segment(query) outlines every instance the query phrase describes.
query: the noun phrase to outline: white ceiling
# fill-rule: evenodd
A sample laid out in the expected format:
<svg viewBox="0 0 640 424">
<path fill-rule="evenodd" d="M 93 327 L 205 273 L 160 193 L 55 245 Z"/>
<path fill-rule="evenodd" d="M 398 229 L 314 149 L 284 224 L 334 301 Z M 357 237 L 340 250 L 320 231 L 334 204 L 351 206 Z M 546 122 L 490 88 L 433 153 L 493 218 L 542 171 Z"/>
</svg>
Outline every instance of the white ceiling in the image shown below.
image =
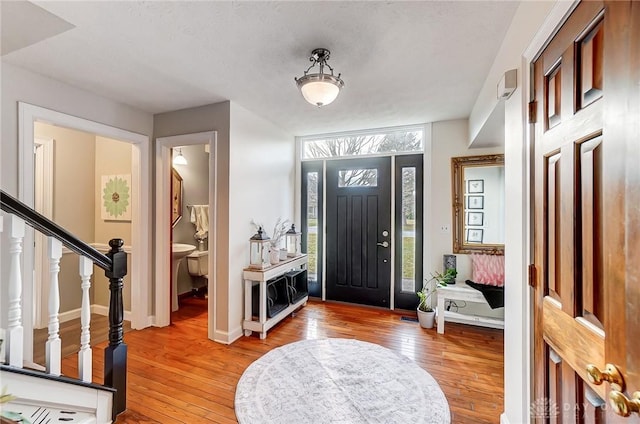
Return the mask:
<svg viewBox="0 0 640 424">
<path fill-rule="evenodd" d="M 292 134 L 301 135 L 437 121 L 468 117 L 519 2 L 495 1 L 414 1 L 410 2 L 332 1 L 239 1 L 163 2 L 143 1 L 89 2 L 35 2 L 43 11 L 24 1 L 15 3 L 2 0 L 2 60 L 152 113 L 163 112 L 231 100 L 275 123 Z M 344 78 L 345 86 L 335 103 L 320 109 L 306 103 L 293 82 L 308 67 L 310 50 L 318 47 L 331 49 L 330 65 Z"/>
</svg>

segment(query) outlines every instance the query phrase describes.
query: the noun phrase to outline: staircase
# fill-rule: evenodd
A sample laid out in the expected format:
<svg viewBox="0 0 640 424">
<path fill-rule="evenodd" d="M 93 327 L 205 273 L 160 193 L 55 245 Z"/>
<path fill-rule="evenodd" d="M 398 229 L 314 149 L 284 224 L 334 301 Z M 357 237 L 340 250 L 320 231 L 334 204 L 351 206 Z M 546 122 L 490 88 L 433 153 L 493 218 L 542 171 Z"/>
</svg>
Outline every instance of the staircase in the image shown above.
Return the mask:
<svg viewBox="0 0 640 424">
<path fill-rule="evenodd" d="M 60 422 L 69 421 L 75 423 L 108 423 L 112 421 L 113 405 L 113 397 L 116 392 L 115 389 L 62 376 L 53 376 L 45 372 L 0 365 L 0 372 L 2 376 L 2 385 L 8 387 L 15 399 L 2 405 L 2 411 L 10 411 L 28 419 L 32 423 Z"/>
<path fill-rule="evenodd" d="M 2 387 L 15 398 L 7 403 L 0 404 L 3 416 L 15 413 L 33 423 L 64 422 L 109 423 L 126 408 L 127 347 L 123 341 L 123 319 L 124 313 L 122 295 L 123 279 L 126 274 L 126 256 L 121 239 L 112 239 L 109 243 L 111 250 L 105 255 L 0 189 L 0 209 L 5 213 L 0 216 L 0 234 L 8 239 L 8 249 L 2 251 L 2 265 L 9 267 L 8 295 L 2 302 L 0 310 L 2 321 L 0 355 L 0 379 Z M 47 237 L 48 251 L 48 268 L 50 272 L 50 289 L 48 297 L 48 339 L 46 343 L 46 365 L 43 370 L 33 369 L 39 367 L 24 360 L 26 352 L 33 352 L 33 347 L 27 342 L 31 337 L 24 338 L 25 331 L 32 332 L 33 328 L 23 328 L 23 314 L 22 305 L 33 300 L 23 298 L 23 268 L 21 258 L 25 233 L 31 228 Z M 78 354 L 78 378 L 63 376 L 61 372 L 61 341 L 59 333 L 59 310 L 60 300 L 58 277 L 63 246 L 79 255 L 79 289 L 82 293 L 80 346 Z M 90 302 L 89 293 L 94 264 L 103 269 L 109 281 L 110 296 L 109 307 L 109 344 L 104 353 L 104 386 L 92 383 L 92 350 L 90 344 Z"/>
</svg>

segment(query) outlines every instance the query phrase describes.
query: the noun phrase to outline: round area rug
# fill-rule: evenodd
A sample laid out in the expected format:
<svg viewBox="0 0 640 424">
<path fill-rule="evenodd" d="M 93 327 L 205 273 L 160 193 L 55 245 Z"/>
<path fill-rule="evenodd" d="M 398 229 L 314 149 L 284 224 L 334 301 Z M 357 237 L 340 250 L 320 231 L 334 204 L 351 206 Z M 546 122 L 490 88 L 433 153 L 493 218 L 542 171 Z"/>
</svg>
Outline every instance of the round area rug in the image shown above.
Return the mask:
<svg viewBox="0 0 640 424">
<path fill-rule="evenodd" d="M 235 394 L 235 413 L 240 424 L 295 423 L 321 424 L 325 423 L 340 424 L 370 423 L 391 424 L 450 424 L 450 412 L 445 396 L 434 378 L 411 360 L 379 345 L 350 339 L 323 339 L 319 340 L 307 340 L 289 344 L 270 351 L 250 365 L 241 376 Z"/>
</svg>

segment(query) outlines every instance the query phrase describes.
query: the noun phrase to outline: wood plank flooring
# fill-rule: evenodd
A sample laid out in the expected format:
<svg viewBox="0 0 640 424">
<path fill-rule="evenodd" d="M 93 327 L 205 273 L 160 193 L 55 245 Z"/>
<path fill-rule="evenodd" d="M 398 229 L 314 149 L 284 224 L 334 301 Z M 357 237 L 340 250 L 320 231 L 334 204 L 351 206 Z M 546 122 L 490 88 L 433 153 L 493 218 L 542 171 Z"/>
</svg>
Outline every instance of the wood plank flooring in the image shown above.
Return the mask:
<svg viewBox="0 0 640 424">
<path fill-rule="evenodd" d="M 164 328 L 152 328 L 126 333 L 125 340 L 128 345 L 128 410 L 117 418 L 117 423 L 236 423 L 233 405 L 236 385 L 244 370 L 254 361 L 272 349 L 299 340 L 333 337 L 352 338 L 379 344 L 410 358 L 427 371 L 437 380 L 446 396 L 452 413 L 452 424 L 498 423 L 503 406 L 503 331 L 448 323 L 445 335 L 438 335 L 435 329 L 424 330 L 415 322 L 401 320 L 398 313 L 359 306 L 312 301 L 272 329 L 264 341 L 255 336 L 242 338 L 228 347 L 207 339 L 206 299 L 191 298 L 183 302 L 180 309 L 172 315 L 172 325 Z M 106 342 L 94 348 L 94 382 L 103 382 L 103 352 Z M 63 360 L 63 373 L 77 376 L 77 360 L 74 355 Z"/>
<path fill-rule="evenodd" d="M 81 338 L 80 319 L 78 318 L 60 324 L 59 335 L 62 344 L 61 349 L 63 357 L 79 352 Z M 108 317 L 104 315 L 92 314 L 90 324 L 90 345 L 93 347 L 108 340 Z M 48 336 L 48 328 L 34 329 L 34 363 L 45 366 L 45 358 L 46 344 Z M 124 321 L 123 326 L 125 333 L 131 330 L 130 321 Z"/>
</svg>

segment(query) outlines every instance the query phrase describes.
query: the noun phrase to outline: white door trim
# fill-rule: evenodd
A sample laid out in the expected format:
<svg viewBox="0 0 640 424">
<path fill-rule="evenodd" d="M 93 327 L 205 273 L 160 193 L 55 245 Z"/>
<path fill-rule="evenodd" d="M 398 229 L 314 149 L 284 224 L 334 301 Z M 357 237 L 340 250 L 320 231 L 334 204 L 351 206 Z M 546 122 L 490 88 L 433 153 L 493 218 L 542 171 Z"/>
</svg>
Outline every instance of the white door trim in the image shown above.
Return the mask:
<svg viewBox="0 0 640 424">
<path fill-rule="evenodd" d="M 209 144 L 209 220 L 208 267 L 209 271 L 208 286 L 208 337 L 213 340 L 216 326 L 215 313 L 216 285 L 216 207 L 217 181 L 216 177 L 217 155 L 217 133 L 213 131 L 156 138 L 156 196 L 155 213 L 156 217 L 155 240 L 155 326 L 169 326 L 171 305 L 170 298 L 170 243 L 171 239 L 170 194 L 170 183 L 172 162 L 171 149 L 178 146 Z"/>
<path fill-rule="evenodd" d="M 528 122 L 527 110 L 530 99 L 530 89 L 531 71 L 529 64 L 574 9 L 579 1 L 560 1 L 556 3 L 520 57 L 520 64 L 522 77 L 515 95 L 505 103 L 505 144 L 509 144 L 510 139 L 520 138 L 522 144 L 518 152 L 505 146 L 505 165 L 517 167 L 522 171 L 523 187 L 519 188 L 519 200 L 523 206 L 523 215 L 516 218 L 520 223 L 517 234 L 507 232 L 506 239 L 510 240 L 510 235 L 521 242 L 506 244 L 505 255 L 506 261 L 518 264 L 520 281 L 526 281 L 527 265 L 531 263 L 532 234 L 531 232 L 532 206 L 529 202 L 531 185 L 530 151 L 532 131 Z M 505 311 L 504 351 L 505 363 L 505 375 L 509 374 L 512 378 L 506 378 L 504 383 L 505 401 L 505 411 L 501 415 L 501 423 L 516 422 L 529 422 L 530 407 L 532 403 L 532 349 L 534 345 L 532 301 L 528 285 L 522 284 L 516 297 L 521 303 L 507 304 Z M 509 406 L 510 416 L 507 415 L 507 403 Z"/>
<path fill-rule="evenodd" d="M 54 138 L 34 138 L 35 150 L 35 162 L 34 187 L 35 191 L 34 204 L 34 209 L 49 219 L 53 218 L 53 187 L 54 173 L 53 169 L 54 159 Z M 49 281 L 50 274 L 48 269 L 45 265 L 48 261 L 46 237 L 39 233 L 35 240 L 34 287 L 34 322 L 35 328 L 46 328 L 48 324 L 48 303 Z M 40 182 L 39 186 L 35 186 L 35 182 Z"/>
<path fill-rule="evenodd" d="M 34 122 L 41 122 L 86 132 L 127 142 L 133 145 L 132 154 L 132 187 L 139 187 L 138 193 L 132 197 L 132 237 L 131 244 L 133 251 L 130 274 L 133 283 L 131 289 L 131 300 L 133 306 L 131 324 L 133 328 L 140 329 L 150 326 L 149 303 L 151 259 L 150 226 L 147 219 L 142 219 L 151 215 L 149 166 L 150 144 L 148 136 L 140 134 L 19 101 L 18 108 L 18 142 L 19 146 L 18 159 L 19 163 L 18 190 L 18 198 L 32 208 L 34 204 Z M 25 249 L 23 256 L 23 272 L 24 279 L 23 288 L 23 299 L 33 299 L 33 289 L 34 249 Z M 33 360 L 26 355 L 32 355 L 32 350 L 33 302 L 23 302 L 23 324 L 25 328 L 25 360 Z M 25 239 L 25 246 L 33 245 L 33 230 L 28 230 Z"/>
</svg>

